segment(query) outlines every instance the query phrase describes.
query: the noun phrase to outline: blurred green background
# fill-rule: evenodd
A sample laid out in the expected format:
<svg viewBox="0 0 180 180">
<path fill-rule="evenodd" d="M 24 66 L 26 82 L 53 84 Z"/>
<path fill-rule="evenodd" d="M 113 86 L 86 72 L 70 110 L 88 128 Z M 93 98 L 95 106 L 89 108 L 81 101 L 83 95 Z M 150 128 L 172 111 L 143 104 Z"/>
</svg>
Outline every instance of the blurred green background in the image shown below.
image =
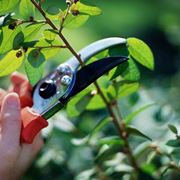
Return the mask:
<svg viewBox="0 0 180 180">
<path fill-rule="evenodd" d="M 86 1 L 96 5 L 103 10 L 103 14 L 97 17 L 93 17 L 81 28 L 74 30 L 65 30 L 65 35 L 75 49 L 79 50 L 83 47 L 96 40 L 103 38 L 116 36 L 125 38 L 130 37 L 137 37 L 145 41 L 151 48 L 155 57 L 155 71 L 151 72 L 141 67 L 142 77 L 142 88 L 138 93 L 128 98 L 128 104 L 126 98 L 121 101 L 121 107 L 124 114 L 143 104 L 151 102 L 156 102 L 157 106 L 152 110 L 147 111 L 139 116 L 134 123 L 141 129 L 155 139 L 158 137 L 160 141 L 167 136 L 167 124 L 170 122 L 179 125 L 180 103 L 179 93 L 180 91 L 180 0 L 153 0 L 149 1 L 145 0 L 88 0 Z M 76 146 L 72 143 L 72 138 L 82 137 L 88 134 L 91 130 L 102 117 L 104 110 L 92 112 L 86 112 L 82 114 L 78 118 L 74 118 L 72 122 L 67 118 L 65 113 L 63 112 L 53 118 L 55 123 L 50 125 L 44 134 L 48 134 L 48 141 L 37 160 L 26 175 L 25 179 L 61 179 L 66 180 L 77 179 L 81 179 L 85 180 L 88 174 L 85 174 L 84 178 L 79 178 L 78 174 L 85 170 L 90 169 L 93 165 L 93 157 L 94 149 L 87 146 Z M 65 60 L 72 55 L 67 50 L 63 50 L 49 62 L 47 67 L 54 67 L 61 62 Z M 54 6 L 64 9 L 65 5 L 64 0 L 56 0 L 50 1 L 46 0 L 45 9 Z M 117 132 L 111 124 L 102 132 L 107 135 L 113 135 Z M 139 100 L 135 107 L 129 102 L 138 97 Z M 7 81 L 7 78 L 0 78 L 1 87 L 5 87 L 3 81 Z M 138 138 L 136 142 L 142 142 Z M 73 130 L 78 128 L 78 132 Z"/>
</svg>

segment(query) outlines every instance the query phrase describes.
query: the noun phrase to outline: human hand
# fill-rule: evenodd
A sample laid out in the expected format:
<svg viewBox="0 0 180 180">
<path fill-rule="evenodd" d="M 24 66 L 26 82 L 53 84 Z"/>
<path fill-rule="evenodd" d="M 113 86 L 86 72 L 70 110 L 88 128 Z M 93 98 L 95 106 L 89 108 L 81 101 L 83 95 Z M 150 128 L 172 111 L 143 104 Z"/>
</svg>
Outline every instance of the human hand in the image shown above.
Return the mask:
<svg viewBox="0 0 180 180">
<path fill-rule="evenodd" d="M 43 144 L 43 142 L 40 136 L 41 135 L 37 135 L 32 144 L 21 144 L 20 142 L 21 124 L 21 116 L 20 114 L 21 108 L 19 96 L 15 93 L 8 93 L 3 90 L 0 90 L 0 105 L 1 109 L 0 116 L 0 168 L 0 180 L 9 180 L 14 179 L 12 180 L 19 179 L 23 175 L 39 151 Z M 18 89 L 20 82 L 25 81 L 24 77 L 20 74 L 15 73 L 17 74 L 13 74 L 12 78 L 11 78 L 13 86 L 11 87 L 9 91 L 15 91 Z"/>
</svg>

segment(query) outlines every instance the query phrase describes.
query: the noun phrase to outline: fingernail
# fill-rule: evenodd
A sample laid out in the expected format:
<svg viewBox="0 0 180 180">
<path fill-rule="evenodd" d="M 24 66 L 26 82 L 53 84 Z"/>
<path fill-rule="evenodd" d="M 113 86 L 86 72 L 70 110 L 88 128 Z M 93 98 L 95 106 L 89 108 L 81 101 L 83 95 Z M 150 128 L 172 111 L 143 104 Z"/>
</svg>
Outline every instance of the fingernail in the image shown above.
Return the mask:
<svg viewBox="0 0 180 180">
<path fill-rule="evenodd" d="M 11 93 L 9 94 L 5 97 L 4 104 L 5 102 L 5 107 L 9 109 L 13 109 L 17 110 L 20 109 L 20 104 L 18 95 L 15 93 Z"/>
</svg>

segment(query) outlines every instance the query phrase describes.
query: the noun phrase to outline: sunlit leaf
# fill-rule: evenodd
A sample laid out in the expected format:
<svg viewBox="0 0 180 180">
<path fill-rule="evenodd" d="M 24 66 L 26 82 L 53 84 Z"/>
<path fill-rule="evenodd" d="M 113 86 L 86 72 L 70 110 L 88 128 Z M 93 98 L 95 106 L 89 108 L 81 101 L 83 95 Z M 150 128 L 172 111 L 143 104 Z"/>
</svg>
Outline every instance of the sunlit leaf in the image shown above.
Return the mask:
<svg viewBox="0 0 180 180">
<path fill-rule="evenodd" d="M 119 86 L 118 90 L 119 88 L 118 93 L 118 97 L 120 98 L 125 97 L 135 92 L 139 89 L 139 83 L 135 82 L 121 81 L 123 82 L 119 82 L 118 85 Z"/>
<path fill-rule="evenodd" d="M 137 115 L 150 107 L 151 107 L 155 104 L 153 103 L 154 104 L 149 104 L 144 106 L 133 112 L 126 117 L 124 118 L 124 122 L 127 124 L 129 124 Z"/>
<path fill-rule="evenodd" d="M 25 69 L 29 80 L 31 84 L 31 85 L 35 85 L 41 78 L 43 73 L 45 58 L 43 54 L 37 50 L 32 50 L 28 55 L 28 56 L 25 62 Z"/>
<path fill-rule="evenodd" d="M 6 12 L 10 10 L 18 4 L 19 0 L 0 0 L 0 13 Z"/>
<path fill-rule="evenodd" d="M 46 29 L 46 31 L 45 29 L 43 33 L 45 38 L 49 43 L 53 41 L 53 39 L 54 41 L 57 35 L 57 32 L 50 29 Z"/>
<path fill-rule="evenodd" d="M 89 18 L 89 15 L 82 15 L 74 16 L 71 14 L 69 14 L 64 22 L 63 27 L 70 29 L 74 29 L 79 27 L 83 25 Z"/>
<path fill-rule="evenodd" d="M 40 30 L 44 24 L 40 23 L 35 23 L 37 24 L 33 24 L 26 26 L 23 30 L 23 31 L 25 38 L 25 42 L 32 41 L 36 39 L 36 37 L 40 31 Z"/>
<path fill-rule="evenodd" d="M 29 20 L 31 16 L 32 17 L 35 17 L 35 7 L 31 1 L 29 0 L 21 0 L 19 6 L 19 10 L 20 14 L 25 20 Z"/>
<path fill-rule="evenodd" d="M 15 51 L 13 50 L 11 51 L 4 56 L 0 61 L 0 77 L 3 76 L 9 75 L 11 73 L 18 69 L 21 65 L 24 59 L 24 55 L 23 51 L 19 50 Z"/>
<path fill-rule="evenodd" d="M 128 44 L 128 48 L 131 56 L 138 62 L 142 65 L 148 68 L 149 69 L 153 70 L 154 68 L 154 58 L 150 48 L 149 48 L 147 44 L 146 44 L 142 41 L 136 38 L 128 38 L 127 40 Z"/>
<path fill-rule="evenodd" d="M 100 8 L 93 6 L 86 5 L 80 2 L 76 2 L 78 3 L 72 5 L 71 10 L 72 11 L 77 11 L 81 14 L 86 14 L 92 16 L 100 15 L 102 12 Z"/>
<path fill-rule="evenodd" d="M 14 39 L 19 32 L 21 31 L 21 27 L 19 26 L 17 27 L 13 30 L 9 29 L 8 26 L 6 26 L 2 28 L 3 38 L 0 48 L 0 54 L 3 54 L 13 49 L 13 45 Z"/>
<path fill-rule="evenodd" d="M 101 97 L 97 94 L 98 95 L 94 95 L 91 100 L 89 104 L 87 106 L 87 110 L 95 110 L 105 108 L 106 106 L 104 102 Z"/>
<path fill-rule="evenodd" d="M 132 126 L 128 126 L 127 125 L 126 130 L 130 135 L 134 135 L 138 136 L 143 137 L 151 141 L 151 138 L 150 138 L 146 135 L 136 128 Z"/>
<path fill-rule="evenodd" d="M 61 49 L 61 48 L 58 47 L 54 48 L 56 47 L 51 48 L 51 46 L 61 46 L 62 44 L 62 42 L 58 39 L 56 39 L 50 43 L 51 42 L 49 42 L 44 39 L 40 39 L 36 44 L 35 47 L 50 47 L 48 48 L 42 48 L 41 51 L 45 57 L 46 61 L 47 60 L 53 57 L 62 50 Z"/>
</svg>

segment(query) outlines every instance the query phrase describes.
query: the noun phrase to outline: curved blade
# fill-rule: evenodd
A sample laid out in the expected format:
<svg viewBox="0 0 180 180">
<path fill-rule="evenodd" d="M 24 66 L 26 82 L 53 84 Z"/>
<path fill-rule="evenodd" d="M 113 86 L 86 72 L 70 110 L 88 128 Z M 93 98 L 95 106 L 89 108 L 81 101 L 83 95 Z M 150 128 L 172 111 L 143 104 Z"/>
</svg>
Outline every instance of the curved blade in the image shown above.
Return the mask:
<svg viewBox="0 0 180 180">
<path fill-rule="evenodd" d="M 77 71 L 75 83 L 73 88 L 69 95 L 65 98 L 60 99 L 61 102 L 65 103 L 73 96 L 77 94 L 99 78 L 100 77 L 107 72 L 120 64 L 127 61 L 128 59 L 128 57 L 109 57 L 102 59 L 92 63 L 82 68 L 78 71 Z"/>
</svg>

